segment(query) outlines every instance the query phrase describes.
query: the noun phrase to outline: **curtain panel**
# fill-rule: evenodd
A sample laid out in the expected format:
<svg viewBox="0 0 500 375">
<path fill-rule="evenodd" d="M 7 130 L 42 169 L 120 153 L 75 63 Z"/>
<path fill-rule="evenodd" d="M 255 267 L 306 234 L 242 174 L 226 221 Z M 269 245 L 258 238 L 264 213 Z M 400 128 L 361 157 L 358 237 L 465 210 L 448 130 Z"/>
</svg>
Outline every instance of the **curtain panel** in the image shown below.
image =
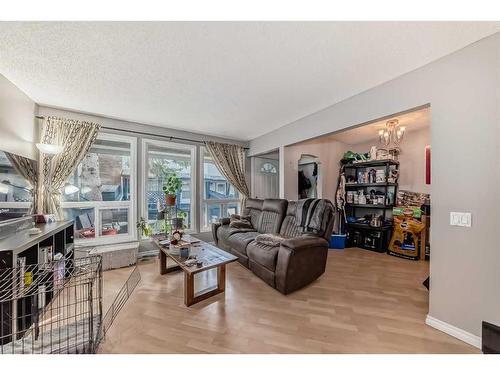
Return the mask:
<svg viewBox="0 0 500 375">
<path fill-rule="evenodd" d="M 32 160 L 22 156 L 13 154 L 11 153 L 5 152 L 8 159 L 18 173 L 28 181 L 31 186 L 32 190 L 31 189 L 32 200 L 29 213 L 31 214 L 35 212 L 35 208 L 37 207 L 38 196 L 37 192 L 38 186 L 38 178 L 37 165 L 35 160 Z"/>
<path fill-rule="evenodd" d="M 249 189 L 245 177 L 245 152 L 244 148 L 238 145 L 218 143 L 209 141 L 205 143 L 207 149 L 220 173 L 235 187 L 242 196 L 242 208 L 245 201 L 250 195 Z"/>
<path fill-rule="evenodd" d="M 62 219 L 62 213 L 60 210 L 62 191 L 67 180 L 87 153 L 95 140 L 101 125 L 96 123 L 55 117 L 47 117 L 43 123 L 41 134 L 41 143 L 55 144 L 62 145 L 64 148 L 62 152 L 56 155 L 40 154 L 38 173 L 38 198 L 37 213 L 54 214 L 58 220 Z"/>
</svg>

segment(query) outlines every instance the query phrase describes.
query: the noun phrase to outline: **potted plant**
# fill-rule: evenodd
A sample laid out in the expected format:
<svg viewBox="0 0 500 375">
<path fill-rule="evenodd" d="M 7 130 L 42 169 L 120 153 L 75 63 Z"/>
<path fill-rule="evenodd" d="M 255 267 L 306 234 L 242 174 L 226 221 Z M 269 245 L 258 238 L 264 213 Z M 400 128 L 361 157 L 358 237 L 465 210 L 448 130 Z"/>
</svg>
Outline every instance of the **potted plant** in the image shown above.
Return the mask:
<svg viewBox="0 0 500 375">
<path fill-rule="evenodd" d="M 164 184 L 163 189 L 164 194 L 165 192 L 165 197 L 166 205 L 170 206 L 174 206 L 176 201 L 176 195 L 177 193 L 180 189 L 182 185 L 182 180 L 175 172 L 168 177 L 166 184 Z"/>
<path fill-rule="evenodd" d="M 172 224 L 173 228 L 178 229 L 184 229 L 185 225 L 184 226 L 184 222 L 187 217 L 187 212 L 183 211 L 179 211 L 177 214 L 177 217 L 173 218 L 172 219 Z"/>
<path fill-rule="evenodd" d="M 152 229 L 149 225 L 147 221 L 142 217 L 139 218 L 141 219 L 137 222 L 136 227 L 139 233 L 141 238 L 146 238 L 151 236 L 152 234 Z"/>
</svg>

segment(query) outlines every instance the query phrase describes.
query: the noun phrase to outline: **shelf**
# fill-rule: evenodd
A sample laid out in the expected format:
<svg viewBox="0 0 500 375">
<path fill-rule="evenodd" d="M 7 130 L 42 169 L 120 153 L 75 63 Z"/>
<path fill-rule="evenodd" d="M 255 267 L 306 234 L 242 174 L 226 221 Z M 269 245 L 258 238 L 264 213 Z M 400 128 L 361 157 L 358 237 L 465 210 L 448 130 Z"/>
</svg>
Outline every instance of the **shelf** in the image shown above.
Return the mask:
<svg viewBox="0 0 500 375">
<path fill-rule="evenodd" d="M 360 223 L 347 223 L 348 226 L 355 228 L 363 229 L 376 230 L 382 231 L 389 230 L 392 228 L 392 225 L 387 225 L 387 224 L 380 227 L 374 227 L 368 224 Z"/>
<path fill-rule="evenodd" d="M 346 182 L 345 187 L 365 187 L 376 186 L 385 187 L 396 186 L 399 184 L 395 183 L 347 183 Z"/>
<path fill-rule="evenodd" d="M 347 164 L 343 166 L 346 168 L 361 168 L 375 166 L 385 166 L 386 164 L 393 165 L 399 165 L 399 162 L 391 159 L 387 159 L 385 160 L 376 160 L 363 162 L 353 163 Z"/>
<path fill-rule="evenodd" d="M 387 209 L 392 208 L 395 206 L 393 205 L 388 205 L 370 204 L 358 204 L 346 203 L 345 206 L 348 207 L 370 208 L 374 208 Z"/>
</svg>

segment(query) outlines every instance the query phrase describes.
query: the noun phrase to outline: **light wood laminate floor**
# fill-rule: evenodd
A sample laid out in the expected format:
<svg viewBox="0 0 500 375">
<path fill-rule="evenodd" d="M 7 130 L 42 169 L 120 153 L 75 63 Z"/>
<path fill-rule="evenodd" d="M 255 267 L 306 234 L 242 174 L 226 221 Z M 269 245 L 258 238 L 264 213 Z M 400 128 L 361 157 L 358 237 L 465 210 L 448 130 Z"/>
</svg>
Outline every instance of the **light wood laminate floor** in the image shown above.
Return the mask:
<svg viewBox="0 0 500 375">
<path fill-rule="evenodd" d="M 183 305 L 183 273 L 175 273 L 159 276 L 157 258 L 139 263 L 142 280 L 117 318 L 99 350 L 102 353 L 479 353 L 477 349 L 426 325 L 425 320 L 428 309 L 428 292 L 421 284 L 428 274 L 428 263 L 411 261 L 359 249 L 354 248 L 343 250 L 330 250 L 325 274 L 315 282 L 301 290 L 285 296 L 268 286 L 250 271 L 236 263 L 227 266 L 226 293 L 189 307 Z M 104 272 L 105 300 L 110 298 L 126 279 L 130 268 Z M 198 280 L 201 288 L 214 281 L 213 275 L 205 275 L 204 279 Z"/>
</svg>

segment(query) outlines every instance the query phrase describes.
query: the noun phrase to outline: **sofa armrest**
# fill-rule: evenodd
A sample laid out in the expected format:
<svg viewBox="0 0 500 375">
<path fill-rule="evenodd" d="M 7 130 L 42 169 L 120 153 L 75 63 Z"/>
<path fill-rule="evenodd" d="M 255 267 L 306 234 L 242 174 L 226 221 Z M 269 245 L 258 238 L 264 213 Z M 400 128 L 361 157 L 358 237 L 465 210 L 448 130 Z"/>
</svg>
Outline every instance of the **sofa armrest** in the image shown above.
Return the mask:
<svg viewBox="0 0 500 375">
<path fill-rule="evenodd" d="M 223 224 L 219 222 L 220 223 L 212 223 L 211 226 L 211 230 L 214 241 L 216 245 L 218 244 L 218 240 L 217 233 L 218 228 Z"/>
<path fill-rule="evenodd" d="M 285 247 L 294 251 L 301 251 L 306 250 L 311 248 L 324 247 L 328 248 L 328 241 L 322 237 L 307 235 L 302 235 L 302 236 L 286 239 L 280 245 Z"/>
<path fill-rule="evenodd" d="M 324 273 L 328 254 L 328 243 L 325 238 L 308 235 L 305 235 L 288 239 L 282 242 L 278 253 L 275 274 L 275 283 L 276 287 L 282 294 L 287 294 L 299 289 L 311 283 Z"/>
</svg>

